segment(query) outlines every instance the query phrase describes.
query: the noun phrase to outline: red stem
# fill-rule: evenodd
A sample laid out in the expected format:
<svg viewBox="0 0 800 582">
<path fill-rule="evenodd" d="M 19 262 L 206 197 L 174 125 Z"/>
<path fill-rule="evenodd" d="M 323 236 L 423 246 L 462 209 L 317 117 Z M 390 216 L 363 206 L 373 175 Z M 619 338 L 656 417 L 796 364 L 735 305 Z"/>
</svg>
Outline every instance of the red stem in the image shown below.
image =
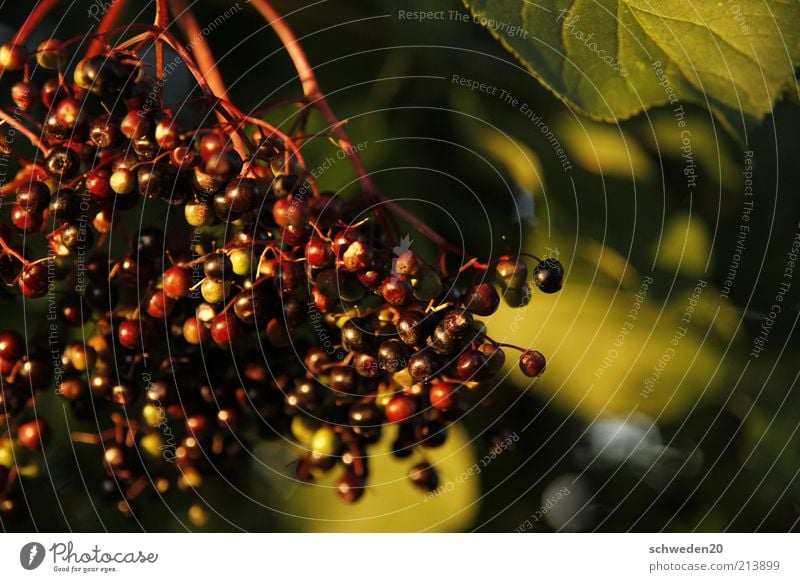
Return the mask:
<svg viewBox="0 0 800 582">
<path fill-rule="evenodd" d="M 11 45 L 23 45 L 26 41 L 28 37 L 38 24 L 50 11 L 58 2 L 58 0 L 41 0 L 31 12 L 26 20 L 19 29 L 11 41 Z"/>
<path fill-rule="evenodd" d="M 380 193 L 367 171 L 363 162 L 342 124 L 335 115 L 317 81 L 310 63 L 296 36 L 282 15 L 274 8 L 269 0 L 251 0 L 251 4 L 261 13 L 281 40 L 294 65 L 309 103 L 317 109 L 329 125 L 332 132 L 338 139 L 340 148 L 346 153 L 357 175 L 363 191 L 371 201 L 385 204 L 388 208 L 407 221 L 417 230 L 437 245 L 440 250 L 446 250 L 465 258 L 471 258 L 465 251 L 447 240 L 420 219 Z M 380 211 L 377 216 L 382 217 Z"/>
<path fill-rule="evenodd" d="M 0 125 L 6 123 L 21 133 L 46 156 L 49 154 L 49 148 L 43 145 L 39 137 L 33 132 L 26 127 L 13 116 L 9 114 L 4 110 L 0 108 Z"/>
<path fill-rule="evenodd" d="M 29 262 L 18 252 L 14 249 L 9 246 L 3 237 L 0 236 L 0 246 L 5 254 L 9 254 L 18 260 L 24 265 L 28 265 Z"/>
<path fill-rule="evenodd" d="M 156 73 L 157 82 L 156 87 L 157 95 L 160 97 L 163 88 L 164 68 L 164 47 L 157 37 L 155 41 Z M 169 15 L 166 0 L 156 0 L 156 13 L 154 26 L 162 31 L 167 29 L 169 25 Z"/>
<path fill-rule="evenodd" d="M 227 89 L 209 45 L 196 19 L 184 0 L 170 0 L 170 6 L 173 17 L 192 47 L 198 68 L 207 82 L 211 92 L 220 99 L 228 101 Z M 234 126 L 229 132 L 235 150 L 244 159 L 248 159 L 247 149 L 244 142 Z M 217 119 L 224 124 L 226 120 L 222 112 L 217 112 Z"/>
<path fill-rule="evenodd" d="M 306 99 L 316 108 L 331 127 L 331 131 L 337 136 L 341 149 L 346 152 L 357 174 L 362 188 L 367 195 L 373 197 L 378 195 L 377 188 L 368 173 L 360 157 L 351 140 L 332 110 L 319 86 L 310 63 L 303 49 L 292 30 L 281 14 L 274 8 L 268 0 L 251 0 L 251 4 L 262 14 L 279 37 L 287 51 L 298 73 Z"/>
<path fill-rule="evenodd" d="M 111 5 L 103 17 L 95 32 L 95 36 L 89 46 L 85 56 L 90 57 L 95 56 L 103 50 L 107 42 L 106 38 L 111 32 L 125 7 L 127 0 L 115 0 Z"/>
</svg>

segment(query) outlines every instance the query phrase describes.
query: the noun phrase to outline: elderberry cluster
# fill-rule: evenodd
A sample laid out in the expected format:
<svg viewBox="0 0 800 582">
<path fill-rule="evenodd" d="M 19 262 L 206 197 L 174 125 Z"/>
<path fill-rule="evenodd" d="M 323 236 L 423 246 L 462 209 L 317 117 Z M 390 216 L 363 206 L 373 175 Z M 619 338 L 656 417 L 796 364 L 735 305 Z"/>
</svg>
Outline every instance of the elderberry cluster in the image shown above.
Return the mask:
<svg viewBox="0 0 800 582">
<path fill-rule="evenodd" d="M 68 44 L 51 38 L 30 55 L 21 44 L 0 47 L 4 77 L 22 75 L 10 88 L 18 122 L 38 137 L 29 152 L 17 141 L 8 150 L 21 165 L 13 181 L 3 187 L 0 272 L 11 292 L 5 303 L 41 298 L 41 309 L 54 312 L 55 335 L 49 317 L 27 322 L 29 330 L 0 332 L 0 431 L 0 513 L 12 514 L 14 481 L 50 433 L 46 421 L 35 414 L 33 404 L 51 387 L 70 405 L 76 442 L 95 444 L 104 475 L 98 490 L 130 515 L 139 496 L 197 487 L 216 474 L 234 480 L 241 475 L 247 448 L 260 439 L 288 438 L 302 450 L 295 473 L 304 482 L 338 470 L 337 493 L 347 503 L 360 499 L 368 484 L 370 450 L 387 430 L 396 435 L 390 450 L 399 460 L 422 454 L 409 471 L 410 483 L 428 492 L 440 481 L 423 450 L 444 444 L 450 424 L 462 417 L 473 401 L 472 390 L 500 373 L 509 347 L 492 340 L 481 318 L 493 315 L 503 298 L 518 305 L 532 282 L 545 294 L 560 290 L 564 272 L 557 259 L 538 259 L 531 278 L 522 257 L 503 256 L 485 263 L 460 255 L 459 268 L 449 273 L 447 257 L 423 257 L 408 249 L 397 250 L 390 210 L 368 209 L 367 198 L 344 201 L 334 194 L 317 191 L 288 137 L 206 102 L 218 115 L 180 116 L 162 105 L 158 81 L 131 46 L 113 47 L 83 58 L 69 71 Z M 547 362 L 537 350 L 520 350 L 519 366 L 528 377 L 540 376 Z"/>
</svg>

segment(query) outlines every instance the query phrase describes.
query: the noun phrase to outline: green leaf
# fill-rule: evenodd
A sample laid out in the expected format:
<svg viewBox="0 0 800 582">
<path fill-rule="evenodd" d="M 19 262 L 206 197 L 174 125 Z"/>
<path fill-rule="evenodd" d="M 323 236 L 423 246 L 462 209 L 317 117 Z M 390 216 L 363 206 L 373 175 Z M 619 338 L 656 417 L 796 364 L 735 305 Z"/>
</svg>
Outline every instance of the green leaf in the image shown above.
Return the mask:
<svg viewBox="0 0 800 582">
<path fill-rule="evenodd" d="M 735 128 L 746 129 L 768 114 L 785 89 L 795 84 L 795 69 L 800 58 L 800 4 L 795 0 L 728 0 L 700 2 L 680 0 L 464 0 L 477 20 L 485 25 L 544 84 L 568 104 L 596 118 L 610 121 L 629 118 L 645 109 L 678 101 L 700 103 Z"/>
</svg>

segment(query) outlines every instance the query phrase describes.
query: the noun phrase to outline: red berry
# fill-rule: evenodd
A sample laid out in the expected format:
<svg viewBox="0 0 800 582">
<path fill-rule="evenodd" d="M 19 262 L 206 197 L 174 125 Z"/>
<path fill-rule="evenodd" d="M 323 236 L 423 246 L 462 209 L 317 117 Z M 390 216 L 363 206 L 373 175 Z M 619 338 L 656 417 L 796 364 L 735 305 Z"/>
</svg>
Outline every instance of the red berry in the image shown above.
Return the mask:
<svg viewBox="0 0 800 582">
<path fill-rule="evenodd" d="M 159 319 L 163 318 L 171 313 L 175 305 L 174 300 L 167 296 L 163 290 L 156 290 L 150 297 L 147 303 L 147 313 L 152 317 Z"/>
<path fill-rule="evenodd" d="M 130 110 L 122 120 L 120 130 L 125 137 L 132 139 L 143 137 L 151 133 L 153 126 L 152 119 L 146 115 L 140 115 L 140 111 L 134 110 Z"/>
<path fill-rule="evenodd" d="M 359 500 L 363 495 L 365 487 L 365 483 L 363 478 L 358 476 L 353 473 L 348 472 L 336 483 L 336 492 L 340 499 L 345 503 L 350 504 Z"/>
<path fill-rule="evenodd" d="M 470 349 L 463 352 L 459 357 L 456 363 L 455 373 L 458 378 L 465 381 L 481 379 L 489 371 L 487 367 L 487 357 L 479 351 Z"/>
<path fill-rule="evenodd" d="M 17 430 L 17 439 L 20 444 L 32 450 L 37 450 L 46 444 L 49 439 L 50 431 L 48 424 L 43 419 L 36 419 L 22 424 Z"/>
<path fill-rule="evenodd" d="M 100 169 L 90 172 L 85 179 L 85 186 L 86 190 L 99 199 L 104 199 L 114 194 L 110 184 L 110 172 L 106 169 Z"/>
<path fill-rule="evenodd" d="M 403 275 L 391 275 L 384 279 L 381 285 L 381 294 L 388 304 L 396 306 L 402 306 L 410 302 L 413 298 L 413 289 L 407 276 Z"/>
<path fill-rule="evenodd" d="M 12 99 L 19 109 L 23 111 L 26 111 L 32 108 L 39 101 L 40 95 L 39 89 L 34 83 L 21 81 L 13 85 L 11 91 Z"/>
<path fill-rule="evenodd" d="M 526 376 L 534 378 L 539 376 L 544 372 L 546 365 L 546 360 L 543 354 L 535 350 L 527 350 L 521 354 L 519 364 L 522 371 Z"/>
<path fill-rule="evenodd" d="M 48 272 L 46 266 L 41 263 L 36 264 L 30 264 L 24 267 L 18 280 L 18 285 L 23 295 L 27 297 L 34 298 L 42 297 L 47 292 L 48 284 Z"/>
<path fill-rule="evenodd" d="M 5 331 L 0 333 L 0 358 L 10 361 L 15 361 L 22 357 L 24 350 L 24 345 L 23 340 L 19 334 L 14 331 Z"/>
<path fill-rule="evenodd" d="M 309 239 L 305 249 L 305 256 L 309 265 L 314 268 L 322 268 L 328 266 L 331 262 L 333 258 L 333 254 L 329 243 L 320 237 L 314 236 Z"/>
<path fill-rule="evenodd" d="M 173 266 L 164 273 L 163 280 L 163 290 L 167 297 L 174 299 L 180 299 L 188 296 L 192 285 L 192 276 L 190 271 L 183 267 L 177 266 Z"/>
<path fill-rule="evenodd" d="M 140 345 L 142 336 L 141 333 L 141 325 L 139 320 L 129 320 L 131 319 L 120 322 L 118 329 L 118 338 L 121 345 L 130 349 L 137 349 Z"/>
<path fill-rule="evenodd" d="M 291 196 L 286 198 L 282 198 L 276 201 L 273 208 L 273 214 L 276 224 L 281 227 L 294 226 L 299 226 L 306 223 L 308 219 L 308 207 L 302 200 L 294 196 Z"/>
<path fill-rule="evenodd" d="M 51 198 L 48 186 L 42 182 L 38 181 L 32 181 L 18 188 L 16 192 L 17 196 L 17 204 L 26 210 L 32 212 L 40 212 L 47 208 Z"/>
<path fill-rule="evenodd" d="M 40 210 L 39 212 L 28 210 L 18 204 L 12 206 L 11 215 L 11 220 L 14 227 L 22 233 L 26 233 L 39 230 L 42 227 L 44 220 L 43 214 Z"/>
<path fill-rule="evenodd" d="M 392 423 L 402 423 L 406 421 L 416 413 L 417 409 L 415 401 L 410 397 L 403 395 L 399 395 L 392 398 L 387 404 L 385 408 L 385 413 L 388 421 Z"/>
<path fill-rule="evenodd" d="M 204 163 L 223 150 L 228 140 L 220 131 L 212 131 L 205 134 L 200 140 L 199 144 L 200 156 Z"/>
<path fill-rule="evenodd" d="M 465 308 L 476 315 L 481 316 L 488 316 L 493 314 L 497 309 L 500 303 L 500 298 L 496 290 L 491 284 L 485 283 L 476 285 L 469 289 L 465 297 L 464 302 Z"/>
<path fill-rule="evenodd" d="M 456 402 L 456 390 L 452 385 L 442 381 L 438 381 L 431 386 L 429 394 L 430 401 L 432 406 L 440 410 L 447 410 L 453 408 Z"/>
<path fill-rule="evenodd" d="M 220 345 L 228 345 L 235 341 L 241 334 L 242 330 L 238 318 L 228 312 L 223 312 L 214 317 L 211 326 L 211 335 L 213 340 Z"/>
</svg>

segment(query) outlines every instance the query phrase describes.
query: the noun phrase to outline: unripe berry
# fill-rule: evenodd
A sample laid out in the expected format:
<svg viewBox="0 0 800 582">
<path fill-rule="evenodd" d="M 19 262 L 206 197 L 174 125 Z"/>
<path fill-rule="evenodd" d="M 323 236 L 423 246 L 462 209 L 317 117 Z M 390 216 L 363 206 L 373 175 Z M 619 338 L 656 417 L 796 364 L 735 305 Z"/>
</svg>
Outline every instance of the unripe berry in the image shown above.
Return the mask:
<svg viewBox="0 0 800 582">
<path fill-rule="evenodd" d="M 5 45 L 0 46 L 0 68 L 7 70 L 21 70 L 25 65 L 29 56 L 27 49 L 22 45 L 3 44 Z"/>
</svg>

